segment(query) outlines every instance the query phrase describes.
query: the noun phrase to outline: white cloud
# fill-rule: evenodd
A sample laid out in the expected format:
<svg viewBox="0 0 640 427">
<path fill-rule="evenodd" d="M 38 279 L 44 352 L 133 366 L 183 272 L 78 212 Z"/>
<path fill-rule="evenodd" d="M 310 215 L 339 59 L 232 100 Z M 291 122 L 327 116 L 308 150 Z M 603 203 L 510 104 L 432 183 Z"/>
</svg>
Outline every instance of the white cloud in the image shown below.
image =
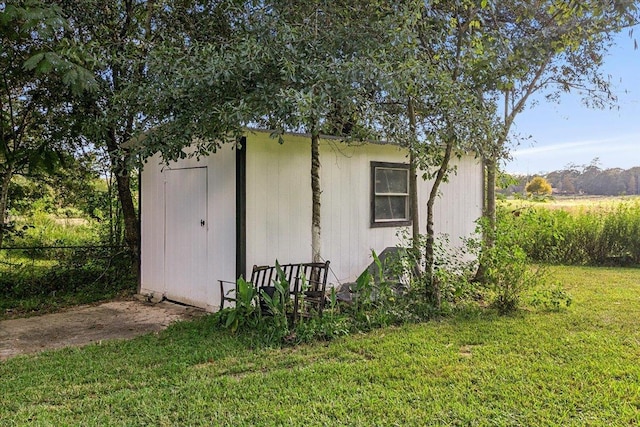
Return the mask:
<svg viewBox="0 0 640 427">
<path fill-rule="evenodd" d="M 632 134 L 600 139 L 593 139 L 536 146 L 512 151 L 513 160 L 506 165 L 507 171 L 515 173 L 533 173 L 546 172 L 561 169 L 569 163 L 580 164 L 589 164 L 594 158 L 598 157 L 603 168 L 617 167 L 628 168 L 640 165 L 640 134 Z"/>
<path fill-rule="evenodd" d="M 612 143 L 624 144 L 625 146 L 629 143 L 628 138 L 635 138 L 640 139 L 640 135 L 632 135 L 630 136 L 618 136 L 613 138 L 597 139 L 584 140 L 580 141 L 555 143 L 548 145 L 540 145 L 516 150 L 511 153 L 513 157 L 527 156 L 536 155 L 540 153 L 555 152 L 561 151 L 562 152 L 575 151 L 580 148 L 593 147 L 599 150 L 609 149 Z"/>
</svg>

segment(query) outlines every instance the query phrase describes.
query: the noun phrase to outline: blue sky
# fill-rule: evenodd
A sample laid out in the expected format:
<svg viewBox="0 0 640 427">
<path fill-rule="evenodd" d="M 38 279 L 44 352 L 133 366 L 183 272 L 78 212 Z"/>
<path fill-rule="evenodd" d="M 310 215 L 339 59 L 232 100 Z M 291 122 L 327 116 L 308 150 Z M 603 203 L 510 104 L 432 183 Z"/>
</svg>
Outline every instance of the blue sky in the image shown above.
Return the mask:
<svg viewBox="0 0 640 427">
<path fill-rule="evenodd" d="M 640 166 L 640 50 L 634 50 L 634 42 L 626 31 L 617 37 L 617 43 L 610 51 L 605 60 L 604 70 L 611 78 L 618 101 L 617 107 L 609 110 L 596 110 L 585 107 L 577 96 L 566 94 L 562 97 L 559 104 L 547 101 L 539 96 L 537 105 L 531 106 L 517 116 L 512 132 L 524 137 L 518 146 L 511 149 L 513 160 L 507 163 L 505 167 L 506 171 L 511 173 L 532 174 L 562 169 L 570 162 L 579 165 L 588 164 L 598 156 L 602 168 L 620 167 L 625 169 L 635 166 Z"/>
</svg>

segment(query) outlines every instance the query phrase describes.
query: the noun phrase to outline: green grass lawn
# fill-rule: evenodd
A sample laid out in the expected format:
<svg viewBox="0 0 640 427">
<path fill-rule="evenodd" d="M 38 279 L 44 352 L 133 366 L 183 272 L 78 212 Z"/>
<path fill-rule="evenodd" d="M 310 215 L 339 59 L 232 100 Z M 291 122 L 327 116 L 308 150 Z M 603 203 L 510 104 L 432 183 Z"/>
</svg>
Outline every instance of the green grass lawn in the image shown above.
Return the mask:
<svg viewBox="0 0 640 427">
<path fill-rule="evenodd" d="M 214 329 L 209 318 L 178 324 L 163 333 L 133 340 L 52 352 L 0 362 L 0 426 L 10 425 L 283 425 L 382 425 L 577 426 L 594 425 L 619 426 L 640 425 L 640 269 L 618 269 L 559 267 L 551 270 L 573 296 L 571 308 L 560 312 L 524 311 L 514 316 L 500 317 L 488 311 L 469 312 L 454 318 L 417 325 L 385 329 L 328 343 L 281 349 L 253 349 L 251 344 Z"/>
</svg>

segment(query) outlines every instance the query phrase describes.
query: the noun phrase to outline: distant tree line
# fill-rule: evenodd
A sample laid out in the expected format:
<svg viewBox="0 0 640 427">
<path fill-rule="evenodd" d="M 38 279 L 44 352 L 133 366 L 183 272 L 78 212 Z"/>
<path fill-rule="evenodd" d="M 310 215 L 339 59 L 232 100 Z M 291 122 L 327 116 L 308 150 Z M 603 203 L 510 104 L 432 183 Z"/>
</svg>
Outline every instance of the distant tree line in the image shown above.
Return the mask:
<svg viewBox="0 0 640 427">
<path fill-rule="evenodd" d="M 608 196 L 631 195 L 640 195 L 640 166 L 628 169 L 616 168 L 602 169 L 599 165 L 599 161 L 596 157 L 589 165 L 582 165 L 568 164 L 564 169 L 537 176 L 541 176 L 546 179 L 553 188 L 553 194 L 562 195 L 604 195 Z M 526 185 L 536 176 L 532 175 L 513 175 L 508 177 L 508 185 L 500 193 L 510 195 L 516 193 L 524 194 Z"/>
</svg>

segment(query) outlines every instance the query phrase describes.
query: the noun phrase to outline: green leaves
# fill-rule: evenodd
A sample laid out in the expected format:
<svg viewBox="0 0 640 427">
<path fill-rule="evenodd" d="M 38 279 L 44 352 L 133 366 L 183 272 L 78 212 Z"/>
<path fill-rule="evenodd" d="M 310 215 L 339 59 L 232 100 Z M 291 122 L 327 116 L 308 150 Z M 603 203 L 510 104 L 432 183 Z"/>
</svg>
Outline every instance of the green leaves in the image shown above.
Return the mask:
<svg viewBox="0 0 640 427">
<path fill-rule="evenodd" d="M 229 329 L 235 333 L 240 329 L 247 326 L 251 327 L 256 325 L 259 320 L 259 306 L 257 300 L 258 294 L 256 289 L 253 284 L 240 277 L 237 281 L 235 291 L 236 295 L 234 308 L 221 311 L 219 315 L 225 328 Z"/>
<path fill-rule="evenodd" d="M 74 95 L 78 95 L 87 90 L 93 90 L 97 88 L 97 83 L 92 72 L 84 67 L 65 58 L 57 52 L 43 52 L 37 53 L 30 57 L 24 62 L 23 67 L 24 71 L 33 71 L 37 75 L 46 75 L 54 73 L 60 78 L 63 84 L 69 87 Z"/>
<path fill-rule="evenodd" d="M 30 71 L 39 68 L 39 71 L 43 72 L 47 72 L 53 68 L 50 60 L 45 60 L 45 53 L 38 53 L 29 58 L 24 64 L 23 67 L 26 70 Z"/>
</svg>

